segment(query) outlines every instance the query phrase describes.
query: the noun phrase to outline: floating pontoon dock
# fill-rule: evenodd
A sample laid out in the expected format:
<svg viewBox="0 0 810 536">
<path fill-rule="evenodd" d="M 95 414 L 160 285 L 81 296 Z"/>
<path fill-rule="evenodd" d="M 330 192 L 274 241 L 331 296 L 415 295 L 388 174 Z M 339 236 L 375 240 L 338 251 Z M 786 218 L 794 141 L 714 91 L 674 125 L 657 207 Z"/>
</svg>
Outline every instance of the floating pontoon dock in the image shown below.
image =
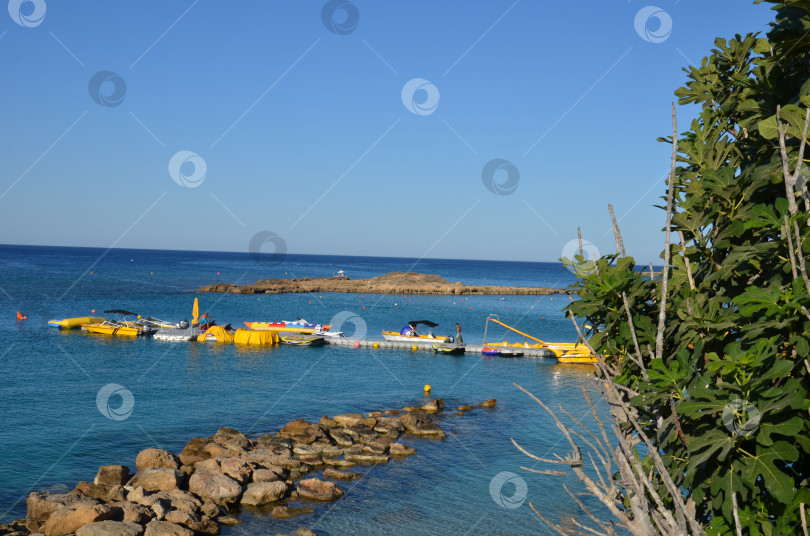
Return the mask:
<svg viewBox="0 0 810 536">
<path fill-rule="evenodd" d="M 358 347 L 367 348 L 378 348 L 412 350 L 415 345 L 417 350 L 434 352 L 431 344 L 416 344 L 405 342 L 391 341 L 375 339 L 361 339 L 345 337 L 326 337 L 326 343 L 330 345 L 354 347 L 357 343 Z M 504 347 L 499 345 L 495 346 L 489 345 L 491 347 L 519 352 L 523 353 L 525 357 L 555 358 L 555 354 L 550 349 L 513 346 Z M 466 353 L 474 353 L 481 354 L 484 347 L 483 345 L 467 344 L 465 347 Z M 438 339 L 436 344 L 441 344 Z"/>
</svg>

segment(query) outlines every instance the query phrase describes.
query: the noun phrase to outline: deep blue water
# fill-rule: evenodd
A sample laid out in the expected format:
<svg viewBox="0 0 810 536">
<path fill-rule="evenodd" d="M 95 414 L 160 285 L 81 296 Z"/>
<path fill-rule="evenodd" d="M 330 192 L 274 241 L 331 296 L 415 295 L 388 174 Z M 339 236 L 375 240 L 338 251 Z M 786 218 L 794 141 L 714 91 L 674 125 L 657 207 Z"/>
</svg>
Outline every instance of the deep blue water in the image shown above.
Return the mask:
<svg viewBox="0 0 810 536">
<path fill-rule="evenodd" d="M 335 504 L 315 505 L 316 513 L 286 522 L 244 511 L 242 526 L 224 529 L 222 534 L 262 534 L 291 531 L 304 524 L 322 535 L 355 534 L 552 534 L 529 510 L 529 501 L 553 520 L 581 515 L 562 489 L 563 482 L 579 490 L 575 478 L 544 476 L 521 471 L 520 466 L 539 467 L 511 445 L 510 436 L 539 456 L 564 455 L 569 447 L 546 413 L 512 384 L 518 382 L 555 408 L 560 404 L 577 416 L 588 416 L 581 392 L 583 385 L 595 393 L 589 368 L 558 365 L 555 360 L 436 356 L 432 353 L 382 349 L 272 347 L 255 349 L 205 344 L 107 338 L 49 328 L 46 320 L 120 308 L 168 319 L 189 319 L 194 296 L 218 323 L 302 318 L 325 324 L 341 313 L 351 313 L 367 337 L 379 338 L 381 329 L 400 329 L 408 320 L 427 318 L 439 323 L 436 334 L 454 334 L 454 322 L 460 322 L 466 342 L 481 342 L 487 314 L 498 314 L 502 321 L 543 339 L 574 341 L 576 332 L 561 311 L 567 297 L 429 296 L 331 294 L 237 295 L 196 293 L 196 288 L 216 281 L 245 283 L 268 277 L 322 277 L 344 270 L 353 279 L 409 270 L 436 274 L 463 283 L 566 287 L 574 277 L 558 263 L 538 263 L 288 255 L 282 264 L 267 264 L 240 253 L 185 252 L 0 246 L 0 363 L 5 377 L 0 388 L 0 523 L 25 515 L 25 499 L 31 490 L 66 490 L 80 480 L 91 480 L 100 464 L 123 463 L 132 466 L 139 450 L 157 446 L 178 452 L 191 437 L 213 434 L 220 426 L 231 426 L 254 436 L 277 431 L 284 423 L 299 417 L 313 419 L 345 412 L 366 412 L 423 403 L 423 384 L 432 384 L 434 396 L 445 398 L 447 408 L 497 397 L 498 407 L 457 416 L 448 410 L 441 425 L 451 432 L 445 441 L 405 439 L 419 454 L 387 465 L 355 469 L 368 475 L 345 486 L 349 493 Z M 96 406 L 99 389 L 114 382 L 131 391 L 135 406 L 124 420 L 107 419 Z M 516 509 L 500 506 L 489 491 L 494 477 L 505 470 L 525 480 L 527 501 Z M 502 488 L 505 498 L 515 491 L 515 479 Z M 30 316 L 24 323 L 14 320 L 17 309 Z M 503 339 L 504 331 L 490 331 L 488 339 Z"/>
</svg>

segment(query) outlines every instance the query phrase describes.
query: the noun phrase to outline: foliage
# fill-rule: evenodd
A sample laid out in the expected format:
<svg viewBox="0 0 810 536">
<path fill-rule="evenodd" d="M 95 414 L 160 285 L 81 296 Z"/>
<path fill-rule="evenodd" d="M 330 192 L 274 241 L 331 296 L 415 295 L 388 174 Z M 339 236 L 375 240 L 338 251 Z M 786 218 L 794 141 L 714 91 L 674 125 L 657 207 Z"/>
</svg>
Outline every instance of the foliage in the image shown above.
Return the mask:
<svg viewBox="0 0 810 536">
<path fill-rule="evenodd" d="M 697 105 L 701 112 L 679 139 L 671 230 L 683 243 L 671 243 L 662 354 L 655 353 L 663 281 L 639 273 L 632 258 L 613 255 L 601 258 L 572 288 L 580 297 L 568 307 L 575 316 L 598 328 L 589 333 L 589 344 L 607 355 L 603 372 L 632 395 L 629 401 L 645 434 L 654 442 L 668 473 L 694 510 L 694 517 L 708 534 L 792 535 L 800 532 L 800 505 L 810 503 L 810 313 L 810 287 L 804 262 L 810 251 L 810 200 L 804 178 L 810 176 L 805 166 L 794 188 L 785 178 L 809 159 L 798 160 L 810 102 L 810 0 L 773 1 L 776 15 L 766 38 L 751 34 L 727 40 L 718 38 L 709 56 L 686 70 L 688 83 L 675 92 L 681 105 Z M 640 452 L 662 497 L 667 496 L 663 475 L 650 463 L 648 453 Z M 780 127 L 787 161 L 784 169 L 780 145 Z"/>
</svg>

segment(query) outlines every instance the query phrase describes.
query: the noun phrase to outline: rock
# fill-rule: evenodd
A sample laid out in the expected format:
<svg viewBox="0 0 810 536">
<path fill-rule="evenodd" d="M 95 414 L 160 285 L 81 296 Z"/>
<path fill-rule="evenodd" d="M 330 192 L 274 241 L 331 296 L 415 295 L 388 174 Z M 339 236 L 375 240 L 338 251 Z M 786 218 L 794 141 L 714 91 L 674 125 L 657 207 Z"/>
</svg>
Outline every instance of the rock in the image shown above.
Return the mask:
<svg viewBox="0 0 810 536">
<path fill-rule="evenodd" d="M 490 399 L 479 404 L 480 407 L 491 408 L 495 406 L 496 404 L 496 399 Z"/>
<path fill-rule="evenodd" d="M 355 466 L 356 464 L 352 462 L 343 459 L 323 458 L 324 464 L 332 467 L 336 467 L 347 468 Z"/>
<path fill-rule="evenodd" d="M 426 421 L 411 414 L 407 414 L 400 417 L 401 422 L 409 433 L 420 436 L 428 436 L 444 438 L 446 435 L 444 431 L 436 424 L 429 421 Z"/>
<path fill-rule="evenodd" d="M 443 410 L 444 404 L 443 399 L 439 398 L 432 400 L 426 404 L 421 407 L 422 410 L 431 413 L 436 413 Z"/>
<path fill-rule="evenodd" d="M 83 526 L 76 531 L 76 536 L 141 536 L 145 529 L 139 524 L 129 521 L 122 521 L 124 522 L 106 520 L 90 523 Z"/>
<path fill-rule="evenodd" d="M 364 464 L 377 464 L 388 463 L 389 459 L 388 455 L 378 454 L 349 454 L 345 456 L 345 459 L 350 462 Z"/>
<path fill-rule="evenodd" d="M 406 406 L 402 408 L 402 411 L 411 413 L 412 412 L 420 412 L 424 411 L 420 408 L 422 407 L 410 406 Z"/>
<path fill-rule="evenodd" d="M 328 430 L 329 435 L 337 445 L 342 446 L 350 446 L 353 444 L 353 440 L 351 436 L 343 431 L 335 429 Z"/>
<path fill-rule="evenodd" d="M 261 483 L 262 482 L 270 482 L 282 480 L 281 479 L 278 474 L 268 469 L 256 469 L 253 473 L 252 478 L 253 482 Z"/>
<path fill-rule="evenodd" d="M 298 456 L 298 460 L 308 465 L 313 466 L 320 466 L 325 464 L 321 456 L 317 454 L 310 454 L 308 455 L 304 455 Z"/>
<path fill-rule="evenodd" d="M 241 449 L 236 449 L 222 445 L 216 442 L 209 442 L 203 449 L 204 453 L 209 457 L 213 458 L 222 457 L 239 456 L 245 451 Z"/>
<path fill-rule="evenodd" d="M 99 469 L 93 483 L 97 485 L 110 486 L 122 486 L 129 480 L 129 471 L 128 467 L 121 465 L 107 465 L 99 467 Z"/>
<path fill-rule="evenodd" d="M 60 509 L 50 515 L 44 525 L 42 532 L 47 536 L 64 536 L 74 533 L 84 525 L 98 521 L 108 520 L 114 517 L 114 512 L 109 506 L 99 504 L 91 506 L 82 506 L 75 509 L 70 507 Z"/>
<path fill-rule="evenodd" d="M 173 508 L 195 514 L 199 512 L 203 503 L 197 497 L 190 493 L 182 490 L 176 489 L 178 490 L 172 490 L 167 493 L 168 497 Z"/>
<path fill-rule="evenodd" d="M 220 460 L 224 458 L 211 458 L 198 462 L 195 466 L 195 471 L 204 471 L 221 472 Z"/>
<path fill-rule="evenodd" d="M 243 494 L 240 502 L 244 505 L 259 506 L 280 500 L 285 496 L 288 490 L 286 482 L 275 481 L 273 482 L 267 482 L 253 483 L 249 484 L 247 488 Z"/>
<path fill-rule="evenodd" d="M 141 524 L 145 524 L 154 517 L 153 511 L 149 508 L 131 501 L 118 501 L 116 502 L 110 503 L 110 506 L 117 515 L 113 519 Z"/>
<path fill-rule="evenodd" d="M 308 422 L 303 419 L 298 419 L 285 425 L 277 436 L 292 439 L 301 443 L 310 444 L 318 440 L 328 440 L 324 430 L 319 426 Z"/>
<path fill-rule="evenodd" d="M 213 437 L 212 439 L 216 442 L 227 447 L 234 449 L 238 449 L 247 450 L 253 445 L 246 435 L 232 428 L 226 427 L 221 427 Z"/>
<path fill-rule="evenodd" d="M 194 471 L 195 470 L 193 466 L 187 465 L 181 465 L 180 470 L 188 476 L 190 476 Z"/>
<path fill-rule="evenodd" d="M 360 478 L 363 476 L 357 473 L 346 472 L 330 468 L 328 468 L 323 471 L 324 478 L 333 479 L 331 480 L 349 481 Z"/>
<path fill-rule="evenodd" d="M 240 458 L 234 457 L 228 457 L 230 458 L 225 458 L 220 461 L 220 469 L 222 473 L 232 478 L 241 484 L 244 484 L 250 481 L 253 471 L 252 466 L 248 463 Z"/>
<path fill-rule="evenodd" d="M 77 485 L 75 489 L 85 495 L 106 502 L 120 501 L 125 499 L 125 491 L 122 485 L 117 485 L 113 486 L 99 485 L 81 480 Z"/>
<path fill-rule="evenodd" d="M 243 522 L 238 519 L 231 516 L 225 516 L 220 518 L 219 517 L 219 522 L 222 524 L 231 526 L 240 524 Z"/>
<path fill-rule="evenodd" d="M 194 536 L 194 533 L 189 529 L 173 523 L 165 521 L 158 521 L 154 520 L 146 524 L 144 536 Z"/>
<path fill-rule="evenodd" d="M 465 406 L 459 406 L 457 409 L 460 411 L 469 411 L 475 408 L 472 407 L 474 406 L 467 405 L 463 405 Z"/>
<path fill-rule="evenodd" d="M 373 430 L 378 433 L 386 435 L 390 437 L 392 436 L 399 437 L 399 434 L 406 429 L 405 428 L 398 418 L 386 417 L 377 419 L 377 423 Z"/>
<path fill-rule="evenodd" d="M 204 449 L 210 440 L 198 437 L 195 437 L 186 445 L 179 455 L 179 459 L 183 464 L 193 466 L 197 463 L 210 457 L 210 456 Z"/>
<path fill-rule="evenodd" d="M 128 485 L 134 488 L 141 487 L 146 491 L 167 491 L 181 487 L 186 482 L 186 474 L 176 469 L 166 468 L 147 468 L 141 470 L 132 477 L 128 483 Z"/>
<path fill-rule="evenodd" d="M 394 409 L 390 410 L 385 410 L 383 413 L 386 415 L 391 416 L 395 416 L 400 414 L 401 413 L 400 410 L 397 410 Z"/>
<path fill-rule="evenodd" d="M 49 517 L 55 512 L 67 507 L 74 508 L 89 507 L 100 504 L 98 500 L 84 496 L 74 491 L 62 494 L 45 494 L 37 492 L 31 493 L 26 502 L 27 509 L 26 520 L 26 526 L 30 532 L 34 532 L 41 531 Z"/>
<path fill-rule="evenodd" d="M 231 478 L 221 473 L 206 471 L 197 471 L 189 478 L 189 491 L 201 497 L 211 499 L 217 502 L 235 502 L 241 495 L 243 490 L 241 485 Z"/>
<path fill-rule="evenodd" d="M 313 531 L 305 527 L 299 527 L 296 532 L 294 536 L 318 536 Z"/>
<path fill-rule="evenodd" d="M 333 419 L 327 416 L 323 416 L 320 420 L 319 423 L 322 427 L 327 428 L 333 428 L 339 426 L 339 423 Z"/>
<path fill-rule="evenodd" d="M 276 506 L 272 509 L 271 514 L 274 518 L 282 520 L 287 519 L 301 515 L 314 513 L 314 509 L 307 507 Z"/>
<path fill-rule="evenodd" d="M 255 441 L 255 445 L 254 449 L 264 449 L 269 450 L 278 455 L 290 455 L 293 445 L 293 441 L 287 438 L 265 435 Z"/>
<path fill-rule="evenodd" d="M 254 449 L 254 450 L 246 453 L 241 456 L 242 459 L 251 462 L 264 466 L 270 466 L 270 465 L 292 469 L 297 468 L 299 464 L 291 458 L 291 454 L 281 455 L 277 454 L 273 451 L 268 449 Z"/>
<path fill-rule="evenodd" d="M 416 454 L 416 450 L 412 447 L 399 443 L 392 443 L 389 447 L 389 452 L 391 456 L 406 456 Z"/>
<path fill-rule="evenodd" d="M 382 417 L 382 412 L 378 411 L 374 412 L 371 412 L 367 414 L 368 417 L 372 417 L 377 418 Z"/>
<path fill-rule="evenodd" d="M 352 425 L 364 419 L 364 415 L 357 413 L 346 413 L 348 414 L 343 414 L 333 417 L 333 420 L 338 423 L 348 425 Z"/>
<path fill-rule="evenodd" d="M 212 518 L 217 518 L 224 515 L 228 515 L 228 511 L 226 507 L 218 505 L 213 502 L 209 500 L 203 503 L 200 509 L 201 513 L 205 516 Z"/>
<path fill-rule="evenodd" d="M 366 426 L 372 429 L 376 426 L 378 420 L 372 417 L 367 417 L 357 422 L 356 424 L 361 424 Z"/>
<path fill-rule="evenodd" d="M 181 510 L 172 510 L 166 514 L 165 521 L 179 525 L 182 525 L 196 533 L 209 534 L 219 534 L 219 525 L 210 518 L 206 516 L 201 517 L 196 514 Z"/>
<path fill-rule="evenodd" d="M 320 480 L 315 478 L 300 480 L 297 485 L 297 492 L 300 497 L 313 500 L 324 501 L 333 501 L 343 496 L 346 492 L 334 483 Z"/>
<path fill-rule="evenodd" d="M 181 464 L 179 458 L 174 454 L 166 450 L 154 448 L 149 448 L 141 451 L 137 456 L 136 461 L 136 467 L 141 470 L 148 468 L 160 468 L 179 469 Z"/>
</svg>

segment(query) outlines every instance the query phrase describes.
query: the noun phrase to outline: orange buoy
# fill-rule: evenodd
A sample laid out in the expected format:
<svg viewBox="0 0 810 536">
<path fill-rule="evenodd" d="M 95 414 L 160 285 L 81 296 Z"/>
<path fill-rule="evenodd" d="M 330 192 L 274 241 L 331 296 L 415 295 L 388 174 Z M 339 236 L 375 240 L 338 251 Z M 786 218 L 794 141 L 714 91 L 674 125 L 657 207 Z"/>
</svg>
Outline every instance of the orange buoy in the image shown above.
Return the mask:
<svg viewBox="0 0 810 536">
<path fill-rule="evenodd" d="M 17 321 L 20 321 L 27 320 L 28 317 L 22 314 L 21 312 L 17 311 L 16 313 L 16 317 Z"/>
<path fill-rule="evenodd" d="M 354 348 L 358 348 L 360 347 L 360 343 L 359 341 L 355 341 L 354 344 Z"/>
</svg>

